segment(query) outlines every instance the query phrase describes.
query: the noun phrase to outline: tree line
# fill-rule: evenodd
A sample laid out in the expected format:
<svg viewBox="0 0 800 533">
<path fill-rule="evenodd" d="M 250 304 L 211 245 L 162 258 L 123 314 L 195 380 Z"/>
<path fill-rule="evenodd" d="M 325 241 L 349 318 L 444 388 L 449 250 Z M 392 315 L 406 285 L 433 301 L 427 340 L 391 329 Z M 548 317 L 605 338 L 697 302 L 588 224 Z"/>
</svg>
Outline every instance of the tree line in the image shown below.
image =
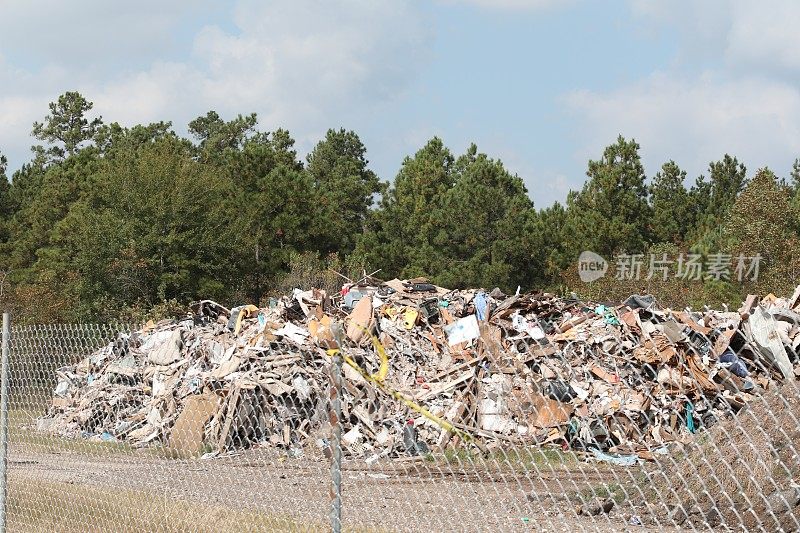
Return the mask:
<svg viewBox="0 0 800 533">
<path fill-rule="evenodd" d="M 212 110 L 188 123 L 189 138 L 178 135 L 168 121 L 126 127 L 91 117 L 92 103 L 76 92 L 67 92 L 49 105 L 49 113 L 31 128 L 36 144 L 30 160 L 8 177 L 6 157 L 0 156 L 0 288 L 4 305 L 27 321 L 55 321 L 138 319 L 152 314 L 173 312 L 192 300 L 209 298 L 233 304 L 257 301 L 302 283 L 336 286 L 340 274 L 354 277 L 380 269 L 379 277 L 425 277 L 446 287 L 498 287 L 504 291 L 540 289 L 610 300 L 635 292 L 652 292 L 672 306 L 735 303 L 749 291 L 785 293 L 797 283 L 800 272 L 800 160 L 788 177 L 778 177 L 766 167 L 750 174 L 737 158 L 726 154 L 688 187 L 686 174 L 675 161 L 666 162 L 653 177 L 646 176 L 635 140 L 619 137 L 588 165 L 583 188 L 569 193 L 565 202 L 537 209 L 521 178 L 472 144 L 463 155 L 455 154 L 437 137 L 403 160 L 393 182 L 382 181 L 369 167 L 366 148 L 355 132 L 331 128 L 304 159 L 299 158 L 288 130 L 261 131 L 255 113 L 225 120 Z M 577 259 L 582 250 L 591 250 L 613 261 L 614 255 L 746 254 L 763 258 L 758 279 L 617 279 L 612 273 L 591 285 L 579 281 Z"/>
</svg>

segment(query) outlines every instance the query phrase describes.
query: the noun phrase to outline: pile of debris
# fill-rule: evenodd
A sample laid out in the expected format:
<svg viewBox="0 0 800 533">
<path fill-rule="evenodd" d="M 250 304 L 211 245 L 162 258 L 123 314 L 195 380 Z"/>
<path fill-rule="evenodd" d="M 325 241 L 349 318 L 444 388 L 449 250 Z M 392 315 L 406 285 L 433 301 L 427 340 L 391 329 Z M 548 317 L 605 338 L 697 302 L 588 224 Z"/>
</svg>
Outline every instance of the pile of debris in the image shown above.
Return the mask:
<svg viewBox="0 0 800 533">
<path fill-rule="evenodd" d="M 800 531 L 800 461 L 800 389 L 796 382 L 788 382 L 752 402 L 736 418 L 719 424 L 709 431 L 708 438 L 696 441 L 686 447 L 685 455 L 674 459 L 658 458 L 665 463 L 652 471 L 644 494 L 647 510 L 653 513 L 654 522 L 692 528 L 714 528 L 753 531 Z M 681 472 L 680 483 L 675 482 L 674 471 Z"/>
<path fill-rule="evenodd" d="M 269 444 L 299 455 L 307 445 L 324 447 L 330 431 L 328 407 L 331 359 L 329 349 L 339 344 L 352 365 L 343 366 L 343 442 L 347 455 L 372 461 L 476 442 L 481 447 L 546 444 L 590 452 L 599 459 L 624 464 L 653 457 L 672 442 L 690 442 L 697 431 L 732 416 L 757 394 L 800 376 L 800 286 L 791 298 L 750 296 L 739 311 L 661 310 L 652 296 L 635 295 L 616 307 L 538 292 L 508 296 L 497 290 L 446 290 L 421 279 L 383 282 L 369 277 L 331 296 L 320 290 L 299 290 L 262 308 L 249 305 L 229 309 L 209 300 L 194 303 L 186 319 L 161 321 L 124 336 L 74 365 L 60 369 L 51 407 L 38 424 L 40 430 L 68 437 L 126 441 L 137 446 L 156 443 L 188 451 L 213 453 Z M 381 369 L 381 346 L 389 359 Z M 341 336 L 334 334 L 338 323 L 343 324 Z"/>
</svg>

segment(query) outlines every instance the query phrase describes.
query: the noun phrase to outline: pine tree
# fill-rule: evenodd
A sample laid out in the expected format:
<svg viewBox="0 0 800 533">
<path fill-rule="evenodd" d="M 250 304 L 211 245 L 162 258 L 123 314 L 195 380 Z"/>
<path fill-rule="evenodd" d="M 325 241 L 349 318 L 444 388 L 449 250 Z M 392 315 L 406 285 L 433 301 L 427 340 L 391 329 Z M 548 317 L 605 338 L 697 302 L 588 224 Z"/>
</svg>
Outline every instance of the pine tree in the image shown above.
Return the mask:
<svg viewBox="0 0 800 533">
<path fill-rule="evenodd" d="M 687 232 L 693 223 L 689 194 L 684 185 L 686 174 L 673 160 L 664 164 L 653 180 L 649 188 L 651 206 L 653 214 L 652 221 L 652 236 L 653 242 L 673 243 L 677 244 L 683 242 Z"/>
<path fill-rule="evenodd" d="M 369 229 L 359 241 L 355 256 L 361 260 L 366 259 L 369 266 L 383 269 L 384 275 L 406 277 L 425 276 L 437 283 L 451 287 L 481 286 L 498 287 L 512 292 L 519 285 L 529 287 L 544 278 L 544 247 L 537 246 L 536 215 L 522 180 L 508 172 L 500 161 L 491 159 L 472 145 L 464 155 L 455 160 L 440 139 L 434 138 L 412 158 L 407 158 L 394 184 L 371 219 Z"/>
<path fill-rule="evenodd" d="M 46 150 L 43 146 L 34 146 L 33 150 L 40 154 L 46 154 L 58 160 L 75 154 L 83 143 L 92 139 L 102 124 L 102 118 L 99 117 L 89 120 L 86 115 L 93 107 L 93 103 L 87 100 L 79 92 L 67 92 L 58 97 L 57 101 L 49 104 L 50 114 L 46 116 L 43 122 L 34 122 L 32 130 L 33 137 L 49 143 L 53 146 Z"/>
<path fill-rule="evenodd" d="M 15 211 L 15 204 L 11 192 L 11 185 L 6 174 L 8 162 L 6 156 L 0 153 L 0 251 L 5 252 L 0 255 L 0 271 L 7 272 L 10 268 L 10 263 L 8 255 L 11 219 Z"/>
<path fill-rule="evenodd" d="M 366 231 L 359 241 L 351 263 L 359 267 L 364 266 L 374 269 L 381 268 L 383 276 L 413 277 L 437 272 L 442 261 L 439 250 L 435 244 L 441 231 L 442 221 L 438 218 L 441 213 L 445 194 L 454 184 L 453 168 L 454 158 L 441 139 L 434 137 L 412 157 L 406 157 L 393 185 L 383 197 L 380 206 L 369 218 Z"/>
<path fill-rule="evenodd" d="M 529 287 L 542 272 L 543 263 L 532 261 L 535 212 L 522 180 L 508 172 L 500 161 L 491 159 L 485 154 L 478 152 L 474 144 L 455 163 L 453 171 L 455 179 L 453 187 L 445 193 L 441 211 L 437 218 L 443 223 L 434 243 L 445 260 L 435 278 L 446 286 L 461 287 L 471 286 L 498 287 L 513 291 L 519 285 Z"/>
<path fill-rule="evenodd" d="M 644 251 L 651 230 L 650 209 L 647 200 L 647 189 L 645 185 L 645 175 L 638 151 L 640 146 L 633 140 L 628 141 L 619 135 L 616 143 L 607 147 L 600 160 L 590 161 L 587 173 L 588 180 L 580 192 L 573 192 L 568 196 L 567 218 L 564 233 L 567 253 L 572 255 L 574 261 L 583 250 L 590 250 L 608 257 L 619 252 L 634 253 Z"/>
<path fill-rule="evenodd" d="M 244 116 L 240 114 L 234 119 L 230 121 L 224 121 L 215 111 L 211 110 L 204 116 L 198 117 L 189 123 L 189 131 L 198 141 L 197 152 L 201 161 L 207 161 L 219 163 L 224 163 L 226 157 L 232 152 L 237 152 L 241 150 L 247 139 L 256 133 L 257 117 L 255 113 Z"/>
<path fill-rule="evenodd" d="M 564 237 L 567 215 L 566 207 L 557 201 L 552 206 L 539 211 L 534 218 L 535 229 L 532 234 L 536 240 L 533 249 L 534 258 L 532 263 L 544 265 L 536 281 L 539 285 L 545 286 L 559 281 L 562 273 L 567 268 L 576 260 L 565 248 Z"/>
<path fill-rule="evenodd" d="M 789 184 L 792 204 L 795 210 L 800 213 L 800 159 L 795 159 L 790 176 L 790 182 Z M 796 222 L 799 229 L 800 227 L 800 219 Z"/>
<path fill-rule="evenodd" d="M 232 262 L 239 273 L 241 297 L 253 302 L 260 301 L 272 282 L 287 270 L 291 254 L 315 249 L 314 232 L 316 221 L 316 209 L 313 183 L 294 150 L 294 140 L 288 131 L 279 129 L 271 133 L 258 132 L 246 140 L 240 151 L 229 150 L 225 164 L 219 168 L 228 178 L 232 192 L 225 204 L 225 211 L 235 218 L 239 230 L 233 238 L 236 252 Z"/>
<path fill-rule="evenodd" d="M 731 210 L 738 196 L 747 184 L 746 169 L 735 157 L 726 154 L 721 161 L 709 163 L 709 180 L 700 175 L 697 181 L 694 190 L 689 194 L 697 214 L 695 229 L 689 236 L 697 251 L 706 252 L 716 252 L 728 245 L 723 229 L 730 215 Z"/>
<path fill-rule="evenodd" d="M 747 184 L 746 167 L 735 158 L 726 153 L 722 160 L 710 164 L 709 169 L 711 185 L 711 195 L 709 209 L 709 214 L 713 216 L 715 222 L 721 222 L 726 216 L 735 203 L 738 196 L 744 189 Z"/>
<path fill-rule="evenodd" d="M 383 186 L 374 172 L 368 168 L 365 147 L 356 132 L 341 130 L 328 130 L 324 140 L 319 142 L 307 158 L 307 170 L 313 183 L 316 208 L 317 212 L 315 217 L 317 241 L 317 248 L 323 253 L 338 252 L 346 254 L 353 250 L 357 238 L 361 233 L 375 195 L 383 190 Z"/>
</svg>

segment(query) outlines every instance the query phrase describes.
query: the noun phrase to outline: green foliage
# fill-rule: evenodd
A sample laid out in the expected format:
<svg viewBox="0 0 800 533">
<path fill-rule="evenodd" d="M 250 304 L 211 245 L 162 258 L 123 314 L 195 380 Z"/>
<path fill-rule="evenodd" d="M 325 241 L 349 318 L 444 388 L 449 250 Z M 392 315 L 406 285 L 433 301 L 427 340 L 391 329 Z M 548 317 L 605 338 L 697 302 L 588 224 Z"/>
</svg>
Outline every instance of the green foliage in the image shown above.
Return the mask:
<svg viewBox="0 0 800 533">
<path fill-rule="evenodd" d="M 434 138 L 413 156 L 405 159 L 393 185 L 383 197 L 379 209 L 373 212 L 364 234 L 357 244 L 356 254 L 364 258 L 364 265 L 367 270 L 381 269 L 385 276 L 413 276 L 432 275 L 440 271 L 443 265 L 434 241 L 441 230 L 439 216 L 443 211 L 445 194 L 454 184 L 453 170 L 454 158 L 440 139 Z"/>
<path fill-rule="evenodd" d="M 33 135 L 43 143 L 8 181 L 6 157 L 0 157 L 0 300 L 24 321 L 141 320 L 182 315 L 186 302 L 209 297 L 233 305 L 259 301 L 294 288 L 316 286 L 335 293 L 343 281 L 336 271 L 352 279 L 380 268 L 381 278 L 423 276 L 448 287 L 499 287 L 506 292 L 543 288 L 614 302 L 636 292 L 652 292 L 669 305 L 736 304 L 746 292 L 788 292 L 800 271 L 800 159 L 785 183 L 764 168 L 748 183 L 745 166 L 727 154 L 686 190 L 686 175 L 674 161 L 663 164 L 648 186 L 637 143 L 619 136 L 596 161 L 589 161 L 585 185 L 561 202 L 537 211 L 521 178 L 473 145 L 458 158 L 436 137 L 404 161 L 392 184 L 383 183 L 370 168 L 365 145 L 354 131 L 330 129 L 302 162 L 287 130 L 260 131 L 255 113 L 226 120 L 213 110 L 189 123 L 190 140 L 176 134 L 168 121 L 125 127 L 88 118 L 93 104 L 78 93 L 67 92 L 50 105 L 47 117 L 33 125 Z M 578 280 L 576 261 L 582 250 L 592 250 L 611 260 L 616 252 L 668 254 L 721 252 L 764 256 L 758 282 L 664 279 L 616 280 L 612 272 L 590 286 Z"/>
<path fill-rule="evenodd" d="M 268 293 L 277 296 L 282 296 L 297 288 L 305 290 L 312 287 L 325 290 L 330 295 L 335 294 L 346 280 L 340 276 L 348 276 L 337 253 L 333 253 L 321 258 L 316 252 L 304 252 L 302 253 L 292 253 L 289 259 L 289 271 L 278 280 Z M 358 278 L 358 274 L 351 274 L 350 279 Z"/>
<path fill-rule="evenodd" d="M 8 267 L 15 271 L 15 277 L 19 280 L 31 280 L 36 277 L 35 267 L 39 254 L 48 248 L 52 234 L 57 223 L 65 217 L 72 205 L 91 189 L 94 181 L 93 175 L 98 163 L 97 155 L 94 150 L 83 150 L 60 163 L 46 166 L 33 164 L 22 169 L 14 174 L 10 195 L 16 205 L 9 229 L 9 249 L 7 253 Z"/>
<path fill-rule="evenodd" d="M 385 190 L 385 185 L 380 182 L 376 174 L 368 168 L 365 147 L 355 132 L 342 130 L 328 130 L 325 139 L 319 142 L 307 158 L 307 169 L 313 181 L 317 213 L 315 218 L 318 249 L 324 252 L 337 252 L 347 254 L 354 249 L 357 236 L 361 234 L 373 200 L 373 196 Z"/>
<path fill-rule="evenodd" d="M 491 159 L 485 154 L 478 154 L 474 144 L 455 163 L 453 170 L 455 183 L 444 195 L 443 204 L 436 217 L 441 223 L 433 241 L 434 247 L 444 256 L 435 277 L 443 286 L 460 287 L 500 287 L 507 291 L 514 291 L 518 285 L 530 286 L 532 281 L 530 276 L 535 212 L 522 179 L 509 173 L 500 161 Z"/>
<path fill-rule="evenodd" d="M 678 309 L 689 307 L 700 309 L 706 305 L 719 307 L 725 304 L 731 307 L 738 307 L 743 298 L 743 286 L 729 280 L 686 279 L 677 277 L 676 264 L 672 264 L 665 279 L 662 272 L 655 271 L 653 276 L 648 280 L 649 262 L 650 253 L 658 259 L 665 259 L 669 261 L 676 261 L 680 254 L 688 254 L 688 250 L 671 243 L 656 243 L 645 249 L 640 279 L 616 279 L 613 264 L 606 276 L 591 283 L 584 283 L 579 280 L 576 266 L 571 266 L 564 275 L 567 285 L 582 298 L 605 302 L 615 305 L 632 294 L 652 294 L 657 296 L 660 304 Z"/>
<path fill-rule="evenodd" d="M 255 113 L 246 116 L 238 115 L 234 120 L 226 122 L 213 110 L 203 116 L 195 119 L 189 123 L 189 131 L 199 142 L 197 153 L 202 161 L 209 161 L 224 163 L 226 155 L 240 150 L 249 137 L 256 132 L 257 117 Z"/>
<path fill-rule="evenodd" d="M 653 180 L 649 188 L 652 215 L 651 224 L 653 242 L 660 242 L 682 243 L 685 239 L 687 230 L 693 226 L 694 219 L 689 199 L 689 194 L 684 186 L 686 174 L 673 160 L 664 164 Z"/>
<path fill-rule="evenodd" d="M 651 228 L 650 208 L 648 204 L 644 170 L 639 155 L 639 146 L 634 140 L 628 141 L 619 135 L 616 143 L 606 148 L 601 159 L 589 162 L 587 174 L 588 180 L 581 191 L 570 193 L 567 200 L 567 215 L 563 238 L 569 250 L 578 251 L 574 256 L 576 260 L 580 250 L 590 250 L 605 256 L 611 256 L 616 252 L 640 253 L 647 244 Z"/>
<path fill-rule="evenodd" d="M 800 159 L 795 159 L 790 176 L 789 187 L 789 193 L 791 198 L 791 202 L 796 212 L 800 213 Z M 800 221 L 798 221 L 798 225 L 800 228 Z"/>
<path fill-rule="evenodd" d="M 709 169 L 711 180 L 711 204 L 708 208 L 709 213 L 720 218 L 726 215 L 735 202 L 738 196 L 747 184 L 746 169 L 744 165 L 738 162 L 737 158 L 726 154 L 721 161 L 711 163 Z"/>
<path fill-rule="evenodd" d="M 144 125 L 136 125 L 130 128 L 125 128 L 115 122 L 109 125 L 100 126 L 95 136 L 95 143 L 99 150 L 105 158 L 113 157 L 115 152 L 125 149 L 135 149 L 169 136 L 176 137 L 171 128 L 171 122 L 160 122 Z"/>
<path fill-rule="evenodd" d="M 210 297 L 222 297 L 228 273 L 219 259 L 231 253 L 228 239 L 224 238 L 228 224 L 215 213 L 212 206 L 219 204 L 226 194 L 227 184 L 191 159 L 188 145 L 173 135 L 139 148 L 120 149 L 113 158 L 100 160 L 93 176 L 94 186 L 71 206 L 67 214 L 53 228 L 49 246 L 39 251 L 38 270 L 52 271 L 60 275 L 73 274 L 77 280 L 75 288 L 80 305 L 89 316 L 98 316 L 108 309 L 118 309 L 137 302 L 147 305 L 174 298 L 184 301 L 204 292 Z"/>
<path fill-rule="evenodd" d="M 768 168 L 759 170 L 735 202 L 725 228 L 726 233 L 730 239 L 730 249 L 733 254 L 743 254 L 751 257 L 757 255 L 763 256 L 762 269 L 759 274 L 758 285 L 763 290 L 779 293 L 790 292 L 793 288 L 800 270 L 800 234 L 798 234 L 798 224 L 800 213 L 790 200 L 788 191 L 779 186 L 775 175 Z"/>
<path fill-rule="evenodd" d="M 496 286 L 513 291 L 517 285 L 530 286 L 534 273 L 540 273 L 542 265 L 532 265 L 535 222 L 535 212 L 521 179 L 507 172 L 501 162 L 479 153 L 473 144 L 457 161 L 439 138 L 434 138 L 413 157 L 405 160 L 393 186 L 384 197 L 380 209 L 374 213 L 367 230 L 359 241 L 355 254 L 363 258 L 366 270 L 381 268 L 383 275 L 405 277 L 426 276 L 438 283 L 453 287 L 479 286 L 492 287 Z"/>
<path fill-rule="evenodd" d="M 67 92 L 59 97 L 57 101 L 49 104 L 50 114 L 46 116 L 43 122 L 34 122 L 32 132 L 35 138 L 53 145 L 47 150 L 40 146 L 35 147 L 34 150 L 40 153 L 46 153 L 51 156 L 58 159 L 73 155 L 77 152 L 81 144 L 92 139 L 102 124 L 102 118 L 100 117 L 89 120 L 86 115 L 94 105 L 77 92 Z"/>
<path fill-rule="evenodd" d="M 180 319 L 187 316 L 187 311 L 185 303 L 174 299 L 160 301 L 154 304 L 143 304 L 126 306 L 114 314 L 112 318 L 124 324 L 143 325 L 150 321 L 157 322 L 164 319 Z"/>
<path fill-rule="evenodd" d="M 551 206 L 540 211 L 533 217 L 534 228 L 531 236 L 533 240 L 531 261 L 535 265 L 542 265 L 543 267 L 540 271 L 532 273 L 536 278 L 538 284 L 543 285 L 550 281 L 561 281 L 562 273 L 576 258 L 565 246 L 565 232 L 567 216 L 567 212 L 563 205 L 557 202 Z"/>
<path fill-rule="evenodd" d="M 710 178 L 707 182 L 702 175 L 698 178 L 695 186 L 690 195 L 696 215 L 696 230 L 689 237 L 694 243 L 694 248 L 702 252 L 710 252 L 719 250 L 728 246 L 727 237 L 722 229 L 737 198 L 747 184 L 746 169 L 736 158 L 726 154 L 722 160 L 710 163 L 709 168 Z"/>
<path fill-rule="evenodd" d="M 7 167 L 7 157 L 0 152 L 0 243 L 4 244 L 8 242 L 9 238 L 9 220 L 14 211 L 14 202 L 11 193 L 11 186 L 6 175 Z"/>
</svg>

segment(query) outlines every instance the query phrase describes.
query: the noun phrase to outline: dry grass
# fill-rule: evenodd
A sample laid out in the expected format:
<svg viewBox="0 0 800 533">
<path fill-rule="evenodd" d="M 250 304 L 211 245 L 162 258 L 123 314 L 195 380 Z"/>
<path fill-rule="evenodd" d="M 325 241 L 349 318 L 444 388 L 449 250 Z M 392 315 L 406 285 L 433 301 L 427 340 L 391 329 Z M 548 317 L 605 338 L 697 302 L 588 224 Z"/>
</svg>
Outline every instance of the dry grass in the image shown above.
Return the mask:
<svg viewBox="0 0 800 533">
<path fill-rule="evenodd" d="M 111 486 L 96 486 L 75 482 L 49 479 L 45 473 L 33 475 L 13 471 L 9 473 L 7 528 L 9 532 L 32 531 L 70 533 L 117 531 L 178 533 L 183 532 L 282 531 L 323 531 L 331 528 L 327 523 L 294 518 L 289 507 L 264 511 L 235 508 L 196 501 L 176 499 L 155 487 L 151 490 L 134 490 Z M 185 457 L 168 448 L 159 446 L 135 448 L 124 442 L 96 442 L 83 439 L 67 439 L 34 430 L 38 410 L 22 408 L 9 411 L 9 439 L 11 446 L 25 451 L 25 456 L 35 457 L 39 454 L 81 456 L 89 460 L 120 457 L 145 456 L 160 459 L 180 459 Z M 344 528 L 348 531 L 368 531 L 364 529 Z"/>
<path fill-rule="evenodd" d="M 477 469 L 518 472 L 527 472 L 558 469 L 573 469 L 582 465 L 579 458 L 574 452 L 551 448 L 532 446 L 512 446 L 491 451 L 488 456 L 483 456 L 479 451 L 468 448 L 446 448 L 443 453 L 438 452 L 426 455 L 426 460 L 435 465 L 458 465 L 458 467 L 472 470 Z"/>
<path fill-rule="evenodd" d="M 37 412 L 29 409 L 11 409 L 9 413 L 9 442 L 11 446 L 21 446 L 33 453 L 50 453 L 73 452 L 83 454 L 92 457 L 100 457 L 122 453 L 141 453 L 145 450 L 138 450 L 124 442 L 96 442 L 83 439 L 68 439 L 35 430 Z"/>
<path fill-rule="evenodd" d="M 658 507 L 657 514 L 663 519 L 668 517 L 670 510 L 679 521 L 752 530 L 791 531 L 800 529 L 800 505 L 788 510 L 769 498 L 779 492 L 792 490 L 792 483 L 800 483 L 800 391 L 795 383 L 789 383 L 753 402 L 734 417 L 712 428 L 687 450 L 685 457 L 670 457 L 661 460 L 657 472 L 651 476 L 651 484 L 648 490 L 649 498 Z M 672 510 L 680 505 L 686 512 Z"/>
<path fill-rule="evenodd" d="M 8 531 L 58 531 L 62 533 L 80 533 L 90 531 L 143 531 L 173 533 L 193 531 L 208 532 L 251 531 L 318 531 L 328 529 L 327 524 L 298 522 L 276 510 L 275 514 L 266 514 L 253 511 L 238 510 L 169 499 L 152 493 L 128 490 L 104 490 L 83 485 L 40 480 L 29 477 L 13 476 L 9 478 Z"/>
<path fill-rule="evenodd" d="M 9 441 L 12 446 L 21 446 L 31 453 L 58 453 L 71 452 L 94 458 L 125 454 L 172 459 L 185 459 L 197 457 L 202 453 L 188 454 L 156 443 L 148 446 L 137 448 L 124 441 L 97 441 L 80 438 L 70 439 L 35 430 L 36 418 L 41 411 L 26 409 L 14 409 L 9 411 Z"/>
</svg>

